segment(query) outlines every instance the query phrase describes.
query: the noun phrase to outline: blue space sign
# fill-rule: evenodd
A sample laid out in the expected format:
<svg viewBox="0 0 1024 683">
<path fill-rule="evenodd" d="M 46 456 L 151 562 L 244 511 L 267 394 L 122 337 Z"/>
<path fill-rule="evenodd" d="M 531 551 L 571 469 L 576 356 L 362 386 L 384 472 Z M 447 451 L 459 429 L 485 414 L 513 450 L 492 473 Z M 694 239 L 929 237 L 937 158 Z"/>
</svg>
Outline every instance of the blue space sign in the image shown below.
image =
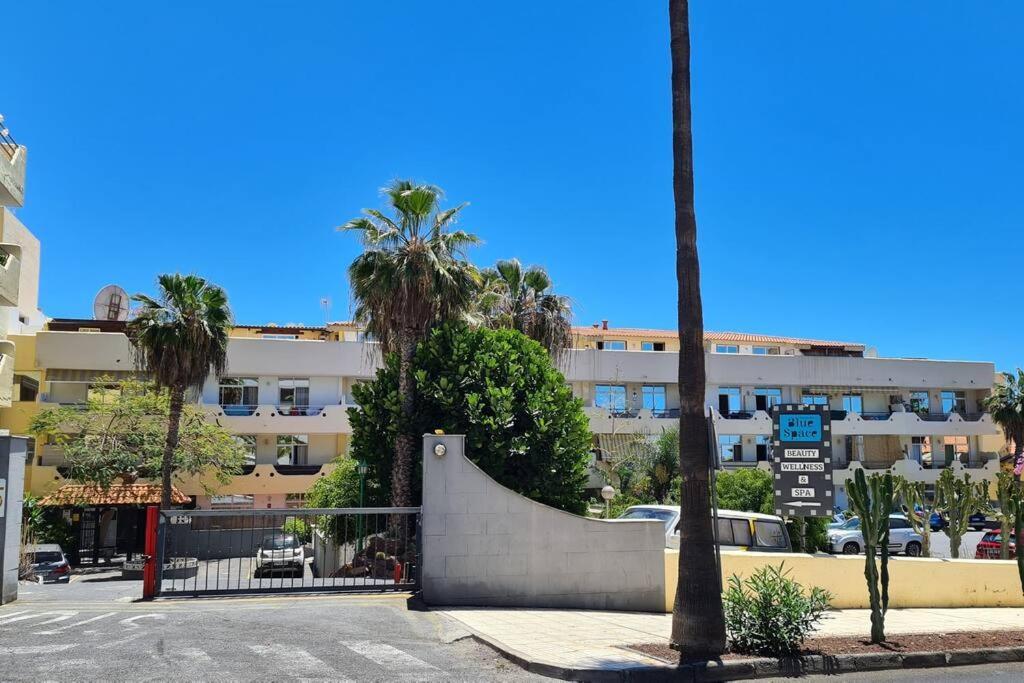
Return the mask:
<svg viewBox="0 0 1024 683">
<path fill-rule="evenodd" d="M 819 414 L 796 413 L 786 413 L 780 416 L 780 441 L 799 442 L 817 442 L 822 441 L 822 418 Z"/>
</svg>

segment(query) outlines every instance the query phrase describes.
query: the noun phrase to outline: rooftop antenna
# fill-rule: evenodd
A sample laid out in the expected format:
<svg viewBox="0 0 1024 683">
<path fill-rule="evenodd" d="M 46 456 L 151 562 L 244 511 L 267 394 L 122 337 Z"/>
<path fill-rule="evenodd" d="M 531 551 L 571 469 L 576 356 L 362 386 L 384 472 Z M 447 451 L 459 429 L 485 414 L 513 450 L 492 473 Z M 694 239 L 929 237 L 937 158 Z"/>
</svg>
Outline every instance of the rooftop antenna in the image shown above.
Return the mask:
<svg viewBox="0 0 1024 683">
<path fill-rule="evenodd" d="M 331 302 L 330 298 L 325 296 L 320 299 L 320 305 L 323 311 L 324 318 L 324 322 L 325 326 L 330 322 L 330 316 Z"/>
<path fill-rule="evenodd" d="M 129 311 L 129 298 L 127 292 L 120 286 L 111 284 L 104 287 L 98 292 L 94 300 L 93 310 L 94 320 L 115 321 L 124 321 L 128 319 Z"/>
</svg>

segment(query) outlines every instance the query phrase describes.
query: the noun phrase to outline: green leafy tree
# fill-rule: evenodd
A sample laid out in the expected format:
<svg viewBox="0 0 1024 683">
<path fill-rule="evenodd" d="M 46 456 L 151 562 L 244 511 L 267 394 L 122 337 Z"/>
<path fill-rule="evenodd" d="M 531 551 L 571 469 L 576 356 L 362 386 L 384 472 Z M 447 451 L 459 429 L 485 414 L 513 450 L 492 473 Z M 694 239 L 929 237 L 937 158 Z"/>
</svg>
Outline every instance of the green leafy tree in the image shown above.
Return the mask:
<svg viewBox="0 0 1024 683">
<path fill-rule="evenodd" d="M 992 418 L 1004 431 L 1006 437 L 1013 445 L 1013 451 L 1010 457 L 1014 466 L 1014 474 L 1020 477 L 1024 468 L 1024 370 L 1018 368 L 1015 374 L 1006 372 L 1002 374 L 1002 382 L 997 383 L 991 395 L 983 400 L 983 407 L 991 414 Z"/>
<path fill-rule="evenodd" d="M 463 318 L 472 307 L 478 291 L 479 273 L 464 257 L 464 250 L 479 241 L 474 235 L 451 228 L 464 205 L 442 210 L 440 206 L 441 189 L 430 185 L 419 185 L 407 180 L 398 180 L 382 190 L 391 210 L 391 217 L 376 209 L 365 209 L 363 216 L 350 221 L 338 229 L 360 232 L 365 249 L 351 264 L 348 270 L 353 296 L 356 302 L 355 317 L 380 344 L 386 355 L 397 354 L 397 397 L 401 417 L 399 430 L 393 437 L 389 493 L 393 506 L 408 506 L 412 498 L 412 464 L 417 456 L 419 433 L 408 431 L 415 422 L 416 390 L 413 361 L 417 344 L 438 324 Z"/>
<path fill-rule="evenodd" d="M 847 483 L 847 491 L 851 509 L 860 520 L 865 552 L 865 576 L 868 588 L 871 617 L 871 643 L 885 642 L 884 621 L 889 599 L 888 593 L 889 579 L 888 567 L 889 549 L 889 519 L 895 499 L 895 483 L 891 473 L 873 474 L 867 479 L 862 469 L 857 469 L 853 480 Z M 880 554 L 880 569 L 875 558 Z"/>
<path fill-rule="evenodd" d="M 542 344 L 555 359 L 559 360 L 572 343 L 571 319 L 572 313 L 569 298 L 552 292 L 552 279 L 541 266 L 531 266 L 525 270 L 517 259 L 498 261 L 493 269 L 485 269 L 482 274 L 482 283 L 478 300 L 478 309 L 485 323 L 492 328 L 507 328 L 517 330 Z"/>
<path fill-rule="evenodd" d="M 774 512 L 773 501 L 774 494 L 771 474 L 761 469 L 752 468 L 722 471 L 718 473 L 716 480 L 716 488 L 719 508 L 724 509 L 770 514 Z"/>
<path fill-rule="evenodd" d="M 918 481 L 912 482 L 899 475 L 894 475 L 894 484 L 898 496 L 902 502 L 908 520 L 915 531 L 922 536 L 921 556 L 930 558 L 931 520 L 934 514 L 939 512 L 937 497 L 929 498 L 926 494 L 925 483 Z"/>
<path fill-rule="evenodd" d="M 334 460 L 335 467 L 331 473 L 324 477 L 318 478 L 306 493 L 304 505 L 308 508 L 351 508 L 360 507 L 358 463 L 354 459 L 342 456 Z M 357 520 L 351 515 L 332 515 L 317 518 L 316 526 L 329 535 L 338 543 L 355 542 L 358 532 Z M 375 500 L 379 498 L 378 488 L 372 478 L 367 479 L 367 497 Z M 364 528 L 364 533 L 370 530 Z"/>
<path fill-rule="evenodd" d="M 131 297 L 141 305 L 136 317 L 128 323 L 127 333 L 135 353 L 137 365 L 147 373 L 159 388 L 166 388 L 170 395 L 166 434 L 161 471 L 162 507 L 167 510 L 171 504 L 171 481 L 179 439 L 186 392 L 200 389 L 211 372 L 220 377 L 226 369 L 228 336 L 232 325 L 232 316 L 224 290 L 195 275 L 165 274 L 158 277 L 159 294 L 155 299 L 143 294 L 137 294 Z"/>
<path fill-rule="evenodd" d="M 963 478 L 956 477 L 950 469 L 945 469 L 940 475 L 935 487 L 937 506 L 945 515 L 947 521 L 946 532 L 950 541 L 951 556 L 955 559 L 959 558 L 962 539 L 969 529 L 970 516 L 986 508 L 988 504 L 988 481 L 972 482 L 969 474 L 965 474 Z"/>
<path fill-rule="evenodd" d="M 157 389 L 153 383 L 128 380 L 118 385 L 101 379 L 100 384 L 91 392 L 83 409 L 66 406 L 43 410 L 33 417 L 28 430 L 35 436 L 47 436 L 61 449 L 68 465 L 71 479 L 107 487 L 116 481 L 131 482 L 138 478 L 157 478 L 163 475 L 166 462 L 165 450 L 173 397 L 168 391 Z M 212 475 L 220 483 L 226 483 L 240 473 L 246 458 L 246 449 L 231 432 L 208 420 L 198 406 L 187 404 L 179 408 L 178 429 L 170 465 L 170 475 Z"/>
<path fill-rule="evenodd" d="M 515 330 L 470 329 L 453 323 L 436 329 L 419 346 L 414 358 L 418 398 L 414 415 L 405 417 L 398 391 L 400 368 L 396 358 L 388 357 L 374 380 L 357 385 L 352 392 L 360 407 L 348 409 L 352 428 L 352 457 L 366 462 L 370 469 L 369 479 L 379 483 L 374 495 L 387 499 L 391 494 L 389 483 L 381 474 L 390 471 L 394 443 L 402 433 L 427 433 L 437 429 L 466 436 L 467 454 L 482 470 L 505 486 L 542 503 L 580 514 L 587 508 L 583 495 L 592 440 L 583 408 L 541 345 Z M 419 500 L 420 477 L 414 479 L 413 500 Z"/>
</svg>

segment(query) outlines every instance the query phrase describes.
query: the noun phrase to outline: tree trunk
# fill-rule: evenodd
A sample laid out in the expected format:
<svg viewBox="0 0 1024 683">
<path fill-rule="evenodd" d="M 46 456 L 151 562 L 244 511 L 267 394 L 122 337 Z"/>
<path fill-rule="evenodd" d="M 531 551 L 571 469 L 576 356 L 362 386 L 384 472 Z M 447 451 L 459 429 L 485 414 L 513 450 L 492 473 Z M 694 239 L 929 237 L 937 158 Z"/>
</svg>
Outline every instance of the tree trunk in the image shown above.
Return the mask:
<svg viewBox="0 0 1024 683">
<path fill-rule="evenodd" d="M 922 531 L 922 549 L 921 556 L 926 558 L 930 557 L 930 545 L 931 523 L 931 510 L 924 508 L 924 512 L 927 516 Z"/>
<path fill-rule="evenodd" d="M 712 525 L 708 447 L 705 414 L 705 376 L 702 309 L 694 202 L 690 92 L 690 50 L 687 0 L 669 0 L 671 42 L 675 221 L 678 294 L 680 421 L 679 437 L 681 486 L 681 504 L 679 572 L 673 615 L 671 642 L 680 652 L 681 662 L 716 658 L 725 650 L 725 628 Z"/>
<path fill-rule="evenodd" d="M 399 334 L 399 370 L 398 385 L 400 405 L 404 423 L 403 430 L 396 438 L 394 462 L 392 468 L 392 505 L 396 507 L 405 507 L 411 505 L 411 473 L 416 445 L 416 436 L 407 432 L 414 416 L 415 402 L 415 390 L 413 372 L 413 358 L 416 346 L 416 337 L 413 330 L 404 327 Z"/>
<path fill-rule="evenodd" d="M 174 454 L 179 442 L 180 421 L 183 408 L 185 388 L 179 384 L 170 389 L 170 399 L 167 434 L 162 462 L 161 493 L 161 509 L 171 509 L 172 501 L 171 495 L 172 487 L 172 478 Z"/>
</svg>

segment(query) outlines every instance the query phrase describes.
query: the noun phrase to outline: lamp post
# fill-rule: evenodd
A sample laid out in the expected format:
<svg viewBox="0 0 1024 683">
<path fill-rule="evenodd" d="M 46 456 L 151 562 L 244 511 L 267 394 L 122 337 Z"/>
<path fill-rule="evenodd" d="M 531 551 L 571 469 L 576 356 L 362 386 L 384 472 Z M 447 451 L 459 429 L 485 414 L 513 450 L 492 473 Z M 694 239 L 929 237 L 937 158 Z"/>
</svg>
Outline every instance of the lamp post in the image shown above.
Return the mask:
<svg viewBox="0 0 1024 683">
<path fill-rule="evenodd" d="M 364 460 L 359 460 L 357 467 L 357 471 L 359 475 L 359 508 L 364 507 L 365 485 L 365 479 L 368 472 L 368 466 Z M 357 543 L 356 554 L 362 552 L 363 540 L 363 515 L 361 512 L 357 519 Z"/>
<path fill-rule="evenodd" d="M 605 502 L 606 512 L 605 519 L 610 519 L 610 501 L 615 497 L 616 493 L 615 489 L 611 485 L 606 485 L 601 490 L 601 495 Z"/>
</svg>

